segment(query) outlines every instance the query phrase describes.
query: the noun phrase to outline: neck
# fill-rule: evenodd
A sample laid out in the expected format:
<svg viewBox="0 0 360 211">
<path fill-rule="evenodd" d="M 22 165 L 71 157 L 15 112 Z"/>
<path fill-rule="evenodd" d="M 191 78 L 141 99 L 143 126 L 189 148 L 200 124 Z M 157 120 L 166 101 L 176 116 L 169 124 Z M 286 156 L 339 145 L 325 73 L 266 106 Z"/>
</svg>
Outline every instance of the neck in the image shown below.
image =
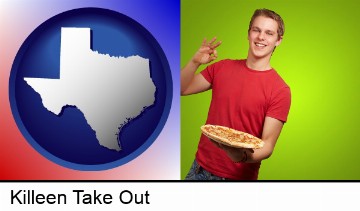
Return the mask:
<svg viewBox="0 0 360 211">
<path fill-rule="evenodd" d="M 262 58 L 255 58 L 253 57 L 248 55 L 246 62 L 246 65 L 251 69 L 259 71 L 263 71 L 271 69 L 270 60 L 270 59 L 266 57 Z"/>
</svg>

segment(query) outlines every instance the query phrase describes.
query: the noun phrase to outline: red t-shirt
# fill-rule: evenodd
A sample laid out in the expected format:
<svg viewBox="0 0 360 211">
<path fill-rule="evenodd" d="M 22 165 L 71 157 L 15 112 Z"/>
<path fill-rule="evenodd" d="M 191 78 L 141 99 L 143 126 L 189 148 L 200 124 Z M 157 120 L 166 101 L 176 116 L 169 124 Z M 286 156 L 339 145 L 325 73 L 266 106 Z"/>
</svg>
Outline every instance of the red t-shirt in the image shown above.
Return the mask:
<svg viewBox="0 0 360 211">
<path fill-rule="evenodd" d="M 291 100 L 290 88 L 283 80 L 274 69 L 263 71 L 252 70 L 246 66 L 246 60 L 222 60 L 207 67 L 201 73 L 208 82 L 211 83 L 212 93 L 212 98 L 208 114 L 208 118 L 206 124 L 220 125 L 229 127 L 246 132 L 261 138 L 265 116 L 273 117 L 286 123 Z M 197 162 L 206 170 L 217 176 L 231 179 L 242 180 L 257 180 L 260 163 L 235 163 L 228 157 L 224 151 L 218 148 L 205 136 L 201 135 L 200 141 L 196 155 Z"/>
</svg>

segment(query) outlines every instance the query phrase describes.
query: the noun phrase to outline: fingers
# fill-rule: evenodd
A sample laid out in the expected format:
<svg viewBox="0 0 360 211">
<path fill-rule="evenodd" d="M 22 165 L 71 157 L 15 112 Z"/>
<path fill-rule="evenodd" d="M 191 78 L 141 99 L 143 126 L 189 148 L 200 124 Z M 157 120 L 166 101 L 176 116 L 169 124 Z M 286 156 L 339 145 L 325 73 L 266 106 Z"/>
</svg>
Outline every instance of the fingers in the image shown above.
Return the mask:
<svg viewBox="0 0 360 211">
<path fill-rule="evenodd" d="M 250 149 L 248 150 L 250 153 L 254 153 L 254 149 Z"/>
<path fill-rule="evenodd" d="M 217 58 L 218 54 L 217 56 L 217 51 L 215 50 L 213 50 L 212 53 L 213 56 Z"/>
<path fill-rule="evenodd" d="M 215 37 L 208 42 L 206 38 L 204 38 L 201 46 L 194 56 L 193 57 L 193 61 L 194 61 L 201 64 L 205 64 L 209 63 L 218 58 L 218 55 L 216 49 L 221 43 L 221 41 L 216 42 L 217 38 Z"/>
<path fill-rule="evenodd" d="M 209 138 L 210 141 L 216 146 L 220 148 L 221 148 L 221 144 L 217 142 L 212 139 Z"/>
<path fill-rule="evenodd" d="M 221 45 L 222 41 L 218 41 L 217 43 L 212 45 L 211 48 L 214 49 Z"/>
<path fill-rule="evenodd" d="M 209 47 L 212 49 L 214 49 L 218 47 L 220 44 L 221 46 L 221 43 L 223 42 L 219 41 L 215 43 L 215 42 L 217 38 L 215 36 L 209 43 Z"/>
<path fill-rule="evenodd" d="M 203 54 L 200 60 L 201 63 L 203 64 L 208 63 L 216 59 L 217 59 L 218 56 L 216 50 L 213 50 L 208 47 L 204 47 L 199 50 L 199 52 Z"/>
<path fill-rule="evenodd" d="M 210 47 L 203 47 L 201 48 L 200 48 L 199 52 L 204 53 L 205 53 L 212 56 L 212 57 L 216 58 L 218 57 L 217 50 Z"/>
<path fill-rule="evenodd" d="M 250 148 L 238 148 L 225 145 L 221 144 L 214 141 L 212 142 L 217 143 L 218 146 L 220 146 L 218 147 L 226 151 L 233 152 L 240 152 L 240 154 L 243 154 L 243 151 L 246 151 L 250 153 L 254 153 L 254 150 Z"/>
<path fill-rule="evenodd" d="M 209 47 L 205 46 L 202 46 L 199 50 L 199 52 L 203 53 L 207 53 L 208 54 L 212 53 L 213 50 Z"/>
<path fill-rule="evenodd" d="M 217 38 L 216 37 L 212 38 L 208 43 L 206 38 L 204 38 L 202 45 L 202 46 L 206 46 L 214 50 L 216 48 L 220 45 L 221 45 L 222 42 L 220 41 L 216 42 Z"/>
<path fill-rule="evenodd" d="M 212 53 L 212 57 L 211 55 L 210 59 L 213 60 L 217 59 L 218 55 L 217 56 L 217 52 L 215 49 Z"/>
<path fill-rule="evenodd" d="M 209 43 L 209 45 L 213 45 L 217 38 L 215 36 L 214 39 L 213 37 Z"/>
<path fill-rule="evenodd" d="M 210 62 L 209 60 L 210 63 L 212 61 L 218 58 L 214 56 L 210 56 L 209 58 Z"/>
<path fill-rule="evenodd" d="M 207 46 L 207 39 L 205 37 L 202 43 L 203 46 Z"/>
</svg>

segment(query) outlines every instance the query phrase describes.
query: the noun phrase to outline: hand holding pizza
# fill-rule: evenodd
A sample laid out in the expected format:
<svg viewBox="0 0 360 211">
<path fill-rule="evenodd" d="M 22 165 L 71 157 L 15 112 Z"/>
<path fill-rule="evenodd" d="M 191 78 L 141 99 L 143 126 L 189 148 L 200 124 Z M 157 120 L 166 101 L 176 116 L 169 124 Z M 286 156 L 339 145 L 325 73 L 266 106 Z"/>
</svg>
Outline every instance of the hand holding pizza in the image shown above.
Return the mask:
<svg viewBox="0 0 360 211">
<path fill-rule="evenodd" d="M 201 126 L 202 133 L 207 136 L 216 146 L 222 149 L 226 152 L 230 159 L 236 162 L 245 162 L 247 159 L 249 153 L 254 153 L 254 149 L 258 149 L 264 147 L 264 142 L 260 139 L 250 134 L 230 128 L 222 126 L 214 125 L 208 125 L 210 124 Z"/>
<path fill-rule="evenodd" d="M 250 148 L 237 148 L 225 145 L 217 142 L 211 139 L 210 139 L 216 146 L 225 151 L 230 159 L 234 162 L 246 162 L 248 159 L 249 154 L 254 153 L 254 150 Z"/>
<path fill-rule="evenodd" d="M 241 148 L 258 149 L 263 147 L 264 146 L 264 142 L 260 139 L 250 134 L 227 127 L 223 126 L 206 124 L 206 125 L 201 126 L 201 129 L 204 135 L 216 142 L 221 143 L 219 144 L 225 145 L 236 148 Z"/>
<path fill-rule="evenodd" d="M 195 54 L 192 59 L 193 62 L 196 63 L 201 64 L 205 64 L 209 63 L 217 58 L 217 53 L 216 49 L 220 44 L 221 46 L 221 41 L 216 42 L 216 37 L 215 37 L 209 42 L 208 43 L 206 39 L 204 39 L 202 44 L 198 51 Z"/>
</svg>

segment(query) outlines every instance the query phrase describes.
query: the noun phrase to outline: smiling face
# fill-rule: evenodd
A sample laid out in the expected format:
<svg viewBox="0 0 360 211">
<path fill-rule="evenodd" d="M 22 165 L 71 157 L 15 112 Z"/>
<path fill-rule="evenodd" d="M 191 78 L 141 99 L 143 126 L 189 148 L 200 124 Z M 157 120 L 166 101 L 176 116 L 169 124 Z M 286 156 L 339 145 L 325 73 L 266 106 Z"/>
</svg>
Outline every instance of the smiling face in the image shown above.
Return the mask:
<svg viewBox="0 0 360 211">
<path fill-rule="evenodd" d="M 282 38 L 278 33 L 278 23 L 271 18 L 263 16 L 257 16 L 253 21 L 248 33 L 249 46 L 249 50 L 248 57 L 255 59 L 266 59 L 270 60 L 273 51 L 276 46 L 280 45 Z"/>
</svg>

